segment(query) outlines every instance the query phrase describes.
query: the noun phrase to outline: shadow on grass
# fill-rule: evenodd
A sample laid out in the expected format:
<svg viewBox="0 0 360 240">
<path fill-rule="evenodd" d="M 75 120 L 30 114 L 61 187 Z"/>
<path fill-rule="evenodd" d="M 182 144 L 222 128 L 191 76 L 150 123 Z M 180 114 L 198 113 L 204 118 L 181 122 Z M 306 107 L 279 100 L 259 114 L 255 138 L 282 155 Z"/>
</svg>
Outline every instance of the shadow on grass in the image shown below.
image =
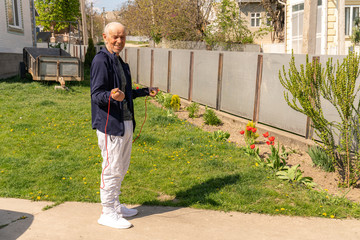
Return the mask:
<svg viewBox="0 0 360 240">
<path fill-rule="evenodd" d="M 19 76 L 15 76 L 13 77 L 6 78 L 4 79 L 0 79 L 0 82 L 8 83 L 10 84 L 17 83 L 21 83 L 28 84 L 33 82 L 32 78 L 31 77 L 31 76 L 24 78 L 20 78 Z"/>
<path fill-rule="evenodd" d="M 66 81 L 66 82 L 65 86 L 69 88 L 70 91 L 72 86 L 77 86 L 90 87 L 90 69 L 85 67 L 84 72 L 84 80 L 82 81 Z M 26 73 L 26 75 L 23 79 L 19 76 L 15 76 L 3 79 L 0 79 L 0 82 L 10 83 L 19 83 L 28 84 L 34 82 L 31 75 L 32 74 Z M 59 86 L 60 84 L 59 82 L 53 81 L 36 81 L 43 85 L 48 86 Z"/>
<path fill-rule="evenodd" d="M 234 174 L 221 177 L 212 178 L 200 184 L 195 185 L 188 189 L 181 191 L 177 192 L 175 199 L 166 201 L 156 200 L 144 202 L 142 206 L 137 207 L 140 213 L 138 217 L 142 217 L 154 214 L 159 214 L 177 210 L 183 207 L 190 207 L 196 204 L 209 205 L 216 206 L 220 206 L 220 204 L 211 198 L 211 194 L 219 191 L 226 186 L 236 184 L 240 179 L 240 174 Z"/>
</svg>

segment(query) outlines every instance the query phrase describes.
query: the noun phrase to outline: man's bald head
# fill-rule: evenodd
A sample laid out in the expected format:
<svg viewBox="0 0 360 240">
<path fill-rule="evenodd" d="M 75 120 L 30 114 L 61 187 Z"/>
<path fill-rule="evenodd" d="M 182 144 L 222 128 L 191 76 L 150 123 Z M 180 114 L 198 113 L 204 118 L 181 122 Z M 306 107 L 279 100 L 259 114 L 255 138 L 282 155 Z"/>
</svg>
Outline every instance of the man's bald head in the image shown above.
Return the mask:
<svg viewBox="0 0 360 240">
<path fill-rule="evenodd" d="M 108 36 L 109 32 L 109 29 L 120 28 L 122 28 L 124 31 L 125 33 L 126 29 L 125 26 L 119 22 L 111 22 L 107 24 L 104 28 L 103 33 Z"/>
<path fill-rule="evenodd" d="M 103 36 L 105 44 L 107 49 L 110 53 L 115 53 L 117 56 L 121 52 L 125 45 L 126 37 L 126 30 L 125 26 L 118 22 L 111 22 L 105 26 Z"/>
</svg>

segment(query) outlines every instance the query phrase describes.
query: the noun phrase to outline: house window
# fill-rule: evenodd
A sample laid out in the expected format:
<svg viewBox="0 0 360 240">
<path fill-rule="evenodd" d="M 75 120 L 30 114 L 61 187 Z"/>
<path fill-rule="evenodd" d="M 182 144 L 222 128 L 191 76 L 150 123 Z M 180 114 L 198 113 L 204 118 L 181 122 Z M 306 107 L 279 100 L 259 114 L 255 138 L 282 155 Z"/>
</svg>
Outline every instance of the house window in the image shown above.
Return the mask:
<svg viewBox="0 0 360 240">
<path fill-rule="evenodd" d="M 18 32 L 23 32 L 22 12 L 21 9 L 21 0 L 5 0 L 6 11 L 7 17 L 7 22 L 8 30 Z"/>
<path fill-rule="evenodd" d="M 261 20 L 261 16 L 260 13 L 251 13 L 251 27 L 260 27 Z"/>
<path fill-rule="evenodd" d="M 354 27 L 355 19 L 359 17 L 359 13 L 360 7 L 358 6 L 346 6 L 345 9 L 345 35 L 352 35 L 352 28 Z"/>
</svg>

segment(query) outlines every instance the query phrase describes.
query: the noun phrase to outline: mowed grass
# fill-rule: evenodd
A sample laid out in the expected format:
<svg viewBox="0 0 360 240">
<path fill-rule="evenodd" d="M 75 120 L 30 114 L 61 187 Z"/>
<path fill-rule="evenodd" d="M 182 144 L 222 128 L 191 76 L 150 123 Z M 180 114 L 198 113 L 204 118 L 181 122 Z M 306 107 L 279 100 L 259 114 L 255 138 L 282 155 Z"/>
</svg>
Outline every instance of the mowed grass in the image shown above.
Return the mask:
<svg viewBox="0 0 360 240">
<path fill-rule="evenodd" d="M 213 141 L 210 134 L 192 125 L 173 116 L 169 116 L 167 111 L 148 103 L 147 120 L 140 136 L 133 145 L 131 162 L 129 170 L 122 185 L 121 201 L 130 204 L 178 206 L 229 211 L 251 212 L 300 216 L 313 216 L 337 218 L 351 217 L 358 218 L 360 214 L 359 205 L 342 198 L 331 197 L 325 191 L 319 192 L 285 182 L 274 177 L 274 172 L 255 165 L 254 159 L 248 157 L 234 143 Z M 65 201 L 100 202 L 99 191 L 102 158 L 97 143 L 96 133 L 91 127 L 90 89 L 88 80 L 81 83 L 67 83 L 70 91 L 54 90 L 54 84 L 11 78 L 0 82 L 0 196 L 29 199 L 37 201 L 45 200 L 60 203 Z M 143 122 L 145 109 L 144 97 L 135 100 L 137 127 L 134 137 L 136 137 Z"/>
</svg>

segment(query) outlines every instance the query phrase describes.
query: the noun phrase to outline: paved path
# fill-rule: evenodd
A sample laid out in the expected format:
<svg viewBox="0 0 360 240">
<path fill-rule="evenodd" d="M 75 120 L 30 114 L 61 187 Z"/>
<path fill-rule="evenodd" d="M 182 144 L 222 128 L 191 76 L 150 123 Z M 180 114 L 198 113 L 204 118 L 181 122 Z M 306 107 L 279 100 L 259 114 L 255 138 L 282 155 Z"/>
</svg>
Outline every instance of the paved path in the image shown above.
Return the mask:
<svg viewBox="0 0 360 240">
<path fill-rule="evenodd" d="M 220 240 L 236 239 L 249 240 L 322 240 L 360 240 L 360 220 L 341 220 L 318 218 L 307 218 L 263 215 L 257 214 L 246 214 L 234 212 L 223 212 L 185 208 L 146 206 L 130 206 L 139 209 L 139 215 L 129 219 L 134 226 L 129 229 L 119 230 L 106 227 L 96 224 L 101 210 L 101 204 L 89 203 L 68 202 L 44 211 L 43 207 L 53 204 L 48 202 L 35 202 L 27 200 L 4 198 L 0 198 L 0 240 L 7 240 L 17 239 L 26 240 L 56 240 L 60 239 L 73 240 L 81 239 L 92 240 L 104 239 L 109 240 L 115 239 L 128 240 Z"/>
</svg>

